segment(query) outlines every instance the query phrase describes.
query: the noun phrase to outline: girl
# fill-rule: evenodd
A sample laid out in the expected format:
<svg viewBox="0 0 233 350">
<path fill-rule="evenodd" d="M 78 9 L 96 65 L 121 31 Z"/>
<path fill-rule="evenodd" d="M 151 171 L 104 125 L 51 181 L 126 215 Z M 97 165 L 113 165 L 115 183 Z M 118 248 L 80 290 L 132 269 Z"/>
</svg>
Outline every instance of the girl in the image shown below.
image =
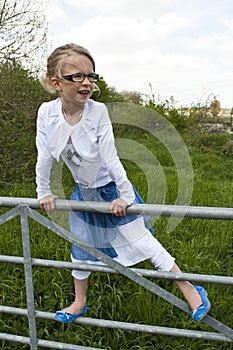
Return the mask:
<svg viewBox="0 0 233 350">
<path fill-rule="evenodd" d="M 74 44 L 67 44 L 54 50 L 47 60 L 47 71 L 42 82 L 45 89 L 51 92 L 57 92 L 59 97 L 52 101 L 43 103 L 38 110 L 37 133 L 36 141 L 38 153 L 36 172 L 37 191 L 40 208 L 49 212 L 55 210 L 55 202 L 58 197 L 50 192 L 50 172 L 54 158 L 59 161 L 60 155 L 72 173 L 76 185 L 71 200 L 104 201 L 109 201 L 109 214 L 70 212 L 69 220 L 71 233 L 80 239 L 94 246 L 117 261 L 126 266 L 131 266 L 148 258 L 156 268 L 163 271 L 180 272 L 175 260 L 163 247 L 151 233 L 152 229 L 148 226 L 148 217 L 133 215 L 126 215 L 126 207 L 134 203 L 143 203 L 139 195 L 128 179 L 125 171 L 117 155 L 111 123 L 105 105 L 90 99 L 99 77 L 95 72 L 95 64 L 94 60 L 88 51 L 82 47 Z M 79 316 L 87 312 L 86 297 L 87 280 L 91 272 L 74 270 L 72 274 L 74 278 L 75 296 L 74 302 L 64 310 L 56 312 L 56 320 L 67 323 L 72 322 Z M 193 286 L 189 281 L 175 281 L 191 309 L 191 316 L 195 321 L 199 321 L 206 315 L 210 308 L 210 303 L 203 287 Z M 95 258 L 73 244 L 71 257 L 73 262 L 99 263 Z"/>
</svg>

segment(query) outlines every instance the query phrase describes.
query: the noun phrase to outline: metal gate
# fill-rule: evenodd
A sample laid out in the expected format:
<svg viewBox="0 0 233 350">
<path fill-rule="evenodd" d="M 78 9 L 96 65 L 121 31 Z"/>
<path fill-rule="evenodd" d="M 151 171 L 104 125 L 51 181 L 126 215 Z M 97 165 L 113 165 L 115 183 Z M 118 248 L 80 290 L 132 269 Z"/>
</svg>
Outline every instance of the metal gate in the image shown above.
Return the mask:
<svg viewBox="0 0 233 350">
<path fill-rule="evenodd" d="M 29 345 L 31 350 L 37 350 L 39 346 L 54 349 L 94 349 L 94 348 L 62 343 L 40 339 L 37 338 L 36 318 L 49 319 L 54 320 L 54 314 L 35 310 L 33 278 L 33 266 L 42 266 L 46 267 L 76 269 L 110 273 L 118 273 L 123 275 L 157 295 L 188 314 L 190 309 L 187 303 L 150 281 L 145 277 L 153 277 L 157 279 L 184 280 L 191 280 L 195 282 L 223 284 L 228 285 L 233 285 L 233 277 L 206 275 L 183 273 L 161 272 L 152 270 L 128 268 L 113 260 L 95 248 L 74 237 L 67 231 L 36 211 L 39 207 L 37 199 L 22 198 L 0 197 L 0 207 L 14 208 L 0 216 L 0 225 L 4 224 L 17 216 L 20 216 L 22 234 L 23 252 L 23 257 L 4 256 L 0 255 L 0 262 L 9 263 L 23 264 L 25 277 L 27 305 L 27 309 L 0 305 L 0 312 L 24 316 L 28 317 L 29 333 L 29 337 L 22 336 L 18 336 L 14 334 L 0 333 L 0 339 Z M 94 256 L 99 260 L 103 262 L 106 266 L 79 264 L 52 260 L 36 259 L 31 256 L 29 222 L 28 222 L 29 217 L 68 241 L 77 245 L 82 249 Z M 126 330 L 171 336 L 183 337 L 224 342 L 233 342 L 233 330 L 208 315 L 201 321 L 218 332 L 207 332 L 130 323 L 83 317 L 79 317 L 75 322 L 78 324 Z M 139 214 L 156 216 L 212 219 L 233 220 L 233 209 L 229 208 L 192 207 L 145 204 L 132 205 L 128 210 L 128 214 Z M 69 201 L 65 200 L 56 200 L 56 210 L 100 211 L 108 213 L 108 204 L 106 203 Z"/>
</svg>

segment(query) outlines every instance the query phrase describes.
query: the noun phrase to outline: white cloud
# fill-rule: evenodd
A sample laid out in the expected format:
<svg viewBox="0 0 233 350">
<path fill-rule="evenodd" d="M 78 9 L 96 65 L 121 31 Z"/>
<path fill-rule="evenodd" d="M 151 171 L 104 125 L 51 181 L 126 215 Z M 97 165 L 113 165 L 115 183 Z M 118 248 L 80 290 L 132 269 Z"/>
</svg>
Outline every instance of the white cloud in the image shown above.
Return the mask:
<svg viewBox="0 0 233 350">
<path fill-rule="evenodd" d="M 91 45 L 97 53 L 102 52 L 102 53 L 123 54 L 130 53 L 131 55 L 138 54 L 138 52 L 146 52 L 146 54 L 152 51 L 158 51 L 166 40 L 168 40 L 170 35 L 183 28 L 190 26 L 192 24 L 188 20 L 175 14 L 167 14 L 157 21 L 151 20 L 139 20 L 129 17 L 124 17 L 116 16 L 112 17 L 96 16 L 86 21 L 82 24 L 66 32 L 59 38 L 55 38 L 55 40 L 63 41 L 69 39 L 69 41 L 84 42 L 88 45 Z"/>
<path fill-rule="evenodd" d="M 205 35 L 199 38 L 195 41 L 192 43 L 194 49 L 199 50 L 204 52 L 208 50 L 209 51 L 214 51 L 216 55 L 217 54 L 222 52 L 220 51 L 225 48 L 226 49 L 231 49 L 233 42 L 233 36 L 227 35 L 229 34 L 222 32 L 224 33 L 214 33 L 207 35 Z"/>
<path fill-rule="evenodd" d="M 231 58 L 233 54 L 233 20 L 224 13 L 220 16 L 207 16 L 211 7 L 211 2 L 205 4 L 205 8 L 198 7 L 198 2 L 190 0 L 188 4 L 182 0 L 144 0 L 143 3 L 133 0 L 90 0 L 86 2 L 71 0 L 56 1 L 56 11 L 50 12 L 51 34 L 54 47 L 70 42 L 75 42 L 89 49 L 96 61 L 97 70 L 105 79 L 108 84 L 116 87 L 118 91 L 126 89 L 148 93 L 150 82 L 156 91 L 166 98 L 172 95 L 183 104 L 192 102 L 193 97 L 207 90 L 220 95 L 224 92 L 224 100 L 228 107 L 232 105 L 230 83 L 232 67 Z M 216 81 L 229 81 L 225 86 L 216 83 Z M 216 5 L 215 1 L 215 13 L 217 13 Z"/>
<path fill-rule="evenodd" d="M 50 0 L 50 4 L 46 12 L 47 19 L 51 26 L 53 26 L 53 24 L 59 24 L 60 22 L 61 26 L 63 23 L 68 23 L 66 22 L 70 19 L 69 18 L 68 14 L 65 13 L 59 1 L 51 0 Z"/>
<path fill-rule="evenodd" d="M 85 1 L 67 0 L 67 3 L 79 9 L 91 10 L 95 10 L 99 14 L 114 16 L 128 17 L 141 19 L 142 18 L 146 19 L 157 18 L 165 13 L 172 11 L 176 8 L 177 0 L 143 0 L 143 4 L 141 1 L 130 0 L 124 1 L 126 0 L 91 0 Z"/>
<path fill-rule="evenodd" d="M 228 34 L 230 34 L 232 37 L 233 33 L 233 19 L 230 19 L 226 18 L 228 19 L 223 19 L 222 22 L 226 29 Z"/>
</svg>

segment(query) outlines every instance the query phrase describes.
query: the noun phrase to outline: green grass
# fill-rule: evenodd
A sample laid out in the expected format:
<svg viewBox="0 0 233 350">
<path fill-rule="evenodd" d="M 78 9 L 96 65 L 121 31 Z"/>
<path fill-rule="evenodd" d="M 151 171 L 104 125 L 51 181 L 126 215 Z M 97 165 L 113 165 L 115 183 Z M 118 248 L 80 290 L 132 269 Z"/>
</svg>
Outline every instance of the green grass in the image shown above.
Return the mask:
<svg viewBox="0 0 233 350">
<path fill-rule="evenodd" d="M 93 273 L 90 278 L 87 295 L 89 308 L 88 317 L 100 318 L 125 322 L 139 323 L 196 330 L 213 331 L 204 324 L 196 325 L 187 315 L 133 282 L 128 280 L 124 276 Z M 219 220 L 183 219 L 172 232 L 167 232 L 168 218 L 157 218 L 156 223 L 156 236 L 160 241 L 176 259 L 178 264 L 184 272 L 232 276 L 232 222 Z M 232 349 L 232 344 L 156 335 L 86 326 L 85 327 L 73 324 L 65 325 L 50 320 L 37 320 L 38 338 L 112 350 L 155 350 L 159 349 L 208 350 L 223 350 Z M 226 157 L 201 152 L 191 147 L 190 151 L 194 173 L 194 184 L 191 205 L 206 206 L 233 207 L 232 160 Z M 73 283 L 70 271 L 50 268 L 34 267 L 35 306 L 37 310 L 53 312 L 68 305 L 73 299 Z M 30 220 L 31 244 L 32 256 L 38 258 L 70 261 L 70 245 L 42 226 Z M 26 308 L 25 288 L 23 266 L 12 264 L 1 264 L 0 303 L 4 305 Z M 206 284 L 212 305 L 210 315 L 232 327 L 232 287 L 221 285 Z M 0 227 L 0 250 L 2 255 L 22 256 L 21 232 L 18 217 Z M 170 156 L 166 154 L 163 146 L 153 141 L 153 151 L 160 160 L 166 179 L 167 188 L 166 203 L 173 205 L 176 197 L 178 181 L 175 167 Z M 0 318 L 0 332 L 12 333 L 28 336 L 28 327 L 26 318 L 12 315 L 2 314 Z M 140 168 L 135 163 L 125 160 L 124 164 L 131 179 L 145 199 L 147 198 L 147 185 L 145 176 Z M 17 183 L 2 190 L 1 196 L 36 197 L 34 183 L 22 184 Z M 171 281 L 159 280 L 156 283 L 180 297 L 180 293 Z M 30 349 L 25 345 L 1 341 L 0 349 Z M 72 180 L 64 169 L 63 175 L 65 185 L 64 192 L 68 199 Z M 151 268 L 150 262 L 138 263 L 138 267 Z"/>
</svg>

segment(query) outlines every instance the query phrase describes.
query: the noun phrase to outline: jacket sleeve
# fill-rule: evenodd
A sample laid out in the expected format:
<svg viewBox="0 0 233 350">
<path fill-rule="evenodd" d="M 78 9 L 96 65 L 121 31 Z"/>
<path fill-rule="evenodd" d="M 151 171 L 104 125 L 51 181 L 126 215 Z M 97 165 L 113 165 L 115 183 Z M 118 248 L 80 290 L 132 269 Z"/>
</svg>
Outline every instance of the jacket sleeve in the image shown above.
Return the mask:
<svg viewBox="0 0 233 350">
<path fill-rule="evenodd" d="M 134 202 L 135 196 L 131 182 L 127 178 L 126 172 L 117 154 L 117 151 L 115 145 L 114 138 L 111 121 L 108 115 L 107 108 L 106 108 L 100 123 L 98 130 L 98 141 L 99 153 L 102 160 L 105 166 L 108 170 L 113 181 L 115 181 L 117 187 L 120 193 L 120 197 L 126 201 L 129 206 Z"/>
<path fill-rule="evenodd" d="M 45 104 L 42 104 L 38 111 L 37 126 L 36 140 L 36 144 L 38 155 L 37 154 L 36 173 L 36 178 L 37 190 L 38 200 L 46 196 L 51 194 L 50 183 L 50 176 L 51 170 L 53 163 L 53 157 L 49 151 L 47 146 L 46 125 Z"/>
</svg>

